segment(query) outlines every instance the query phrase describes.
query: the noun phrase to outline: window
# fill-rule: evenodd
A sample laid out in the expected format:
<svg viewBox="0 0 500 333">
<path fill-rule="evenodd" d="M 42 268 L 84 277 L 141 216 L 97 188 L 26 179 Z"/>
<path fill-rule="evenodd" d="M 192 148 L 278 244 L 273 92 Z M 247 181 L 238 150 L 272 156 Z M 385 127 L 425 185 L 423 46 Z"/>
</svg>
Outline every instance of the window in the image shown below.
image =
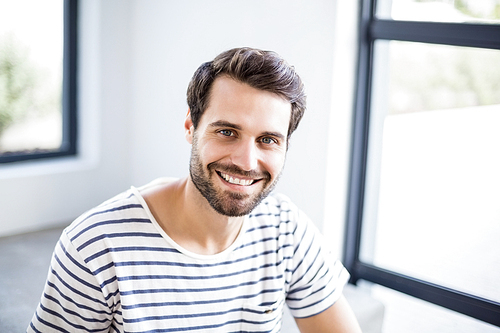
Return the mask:
<svg viewBox="0 0 500 333">
<path fill-rule="evenodd" d="M 413 331 L 466 332 L 499 332 L 500 320 L 500 207 L 500 131 L 500 8 L 500 1 L 436 0 L 363 0 L 361 13 L 359 61 L 345 254 L 344 261 L 351 273 L 353 283 L 367 284 L 388 303 L 394 302 L 402 307 L 416 301 L 414 309 L 422 309 L 420 318 L 432 312 L 445 322 L 461 322 L 455 318 L 460 313 L 468 316 L 460 330 L 443 330 L 438 322 L 433 328 L 420 326 L 413 327 Z M 408 327 L 394 327 L 394 332 L 411 332 Z"/>
<path fill-rule="evenodd" d="M 69 155 L 76 154 L 76 98 L 77 0 L 53 0 L 49 1 L 23 0 L 14 1 L 0 0 L 0 163 Z"/>
</svg>

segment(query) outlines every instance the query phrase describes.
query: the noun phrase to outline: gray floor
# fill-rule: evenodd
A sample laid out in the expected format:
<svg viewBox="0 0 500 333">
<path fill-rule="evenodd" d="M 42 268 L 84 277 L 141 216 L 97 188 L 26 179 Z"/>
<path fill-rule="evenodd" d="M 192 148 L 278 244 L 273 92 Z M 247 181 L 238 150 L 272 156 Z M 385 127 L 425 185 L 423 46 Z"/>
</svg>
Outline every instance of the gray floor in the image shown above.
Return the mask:
<svg viewBox="0 0 500 333">
<path fill-rule="evenodd" d="M 39 301 L 47 275 L 52 252 L 63 228 L 56 228 L 37 232 L 0 238 L 0 333 L 25 332 L 28 325 Z"/>
</svg>

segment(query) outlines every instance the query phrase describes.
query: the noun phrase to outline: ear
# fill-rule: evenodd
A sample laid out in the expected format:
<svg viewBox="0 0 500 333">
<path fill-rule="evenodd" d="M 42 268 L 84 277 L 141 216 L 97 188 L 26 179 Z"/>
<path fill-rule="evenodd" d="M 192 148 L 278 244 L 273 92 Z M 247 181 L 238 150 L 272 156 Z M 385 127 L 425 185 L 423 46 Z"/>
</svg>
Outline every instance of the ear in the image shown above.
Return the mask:
<svg viewBox="0 0 500 333">
<path fill-rule="evenodd" d="M 184 125 L 185 129 L 185 136 L 188 143 L 192 144 L 193 140 L 194 130 L 194 126 L 191 117 L 191 113 L 189 109 L 188 108 L 188 112 L 185 121 Z"/>
</svg>

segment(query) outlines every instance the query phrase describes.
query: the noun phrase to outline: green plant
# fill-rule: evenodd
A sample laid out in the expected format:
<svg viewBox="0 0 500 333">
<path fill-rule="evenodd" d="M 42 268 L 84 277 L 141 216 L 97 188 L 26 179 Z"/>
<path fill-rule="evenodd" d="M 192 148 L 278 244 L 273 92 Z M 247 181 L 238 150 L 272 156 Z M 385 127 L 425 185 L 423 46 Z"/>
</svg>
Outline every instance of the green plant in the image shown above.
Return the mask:
<svg viewBox="0 0 500 333">
<path fill-rule="evenodd" d="M 37 73 L 29 58 L 29 51 L 18 41 L 11 35 L 7 35 L 7 37 L 0 40 L 0 135 L 10 125 L 15 121 L 25 116 L 33 107 L 35 100 L 35 91 L 38 84 Z"/>
</svg>

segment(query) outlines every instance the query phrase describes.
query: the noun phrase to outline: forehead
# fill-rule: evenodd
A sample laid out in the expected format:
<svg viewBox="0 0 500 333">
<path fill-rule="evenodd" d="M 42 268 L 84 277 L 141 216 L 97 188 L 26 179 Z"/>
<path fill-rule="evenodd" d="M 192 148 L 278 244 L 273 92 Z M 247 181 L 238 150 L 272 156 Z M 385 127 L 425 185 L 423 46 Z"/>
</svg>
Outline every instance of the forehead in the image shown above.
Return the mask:
<svg viewBox="0 0 500 333">
<path fill-rule="evenodd" d="M 221 76 L 214 80 L 211 90 L 209 104 L 202 117 L 201 122 L 207 124 L 223 120 L 236 124 L 242 127 L 260 127 L 264 131 L 279 131 L 286 135 L 290 119 L 291 111 L 291 103 L 280 96 L 274 93 L 257 89 L 250 86 L 249 85 L 225 76 Z"/>
</svg>

